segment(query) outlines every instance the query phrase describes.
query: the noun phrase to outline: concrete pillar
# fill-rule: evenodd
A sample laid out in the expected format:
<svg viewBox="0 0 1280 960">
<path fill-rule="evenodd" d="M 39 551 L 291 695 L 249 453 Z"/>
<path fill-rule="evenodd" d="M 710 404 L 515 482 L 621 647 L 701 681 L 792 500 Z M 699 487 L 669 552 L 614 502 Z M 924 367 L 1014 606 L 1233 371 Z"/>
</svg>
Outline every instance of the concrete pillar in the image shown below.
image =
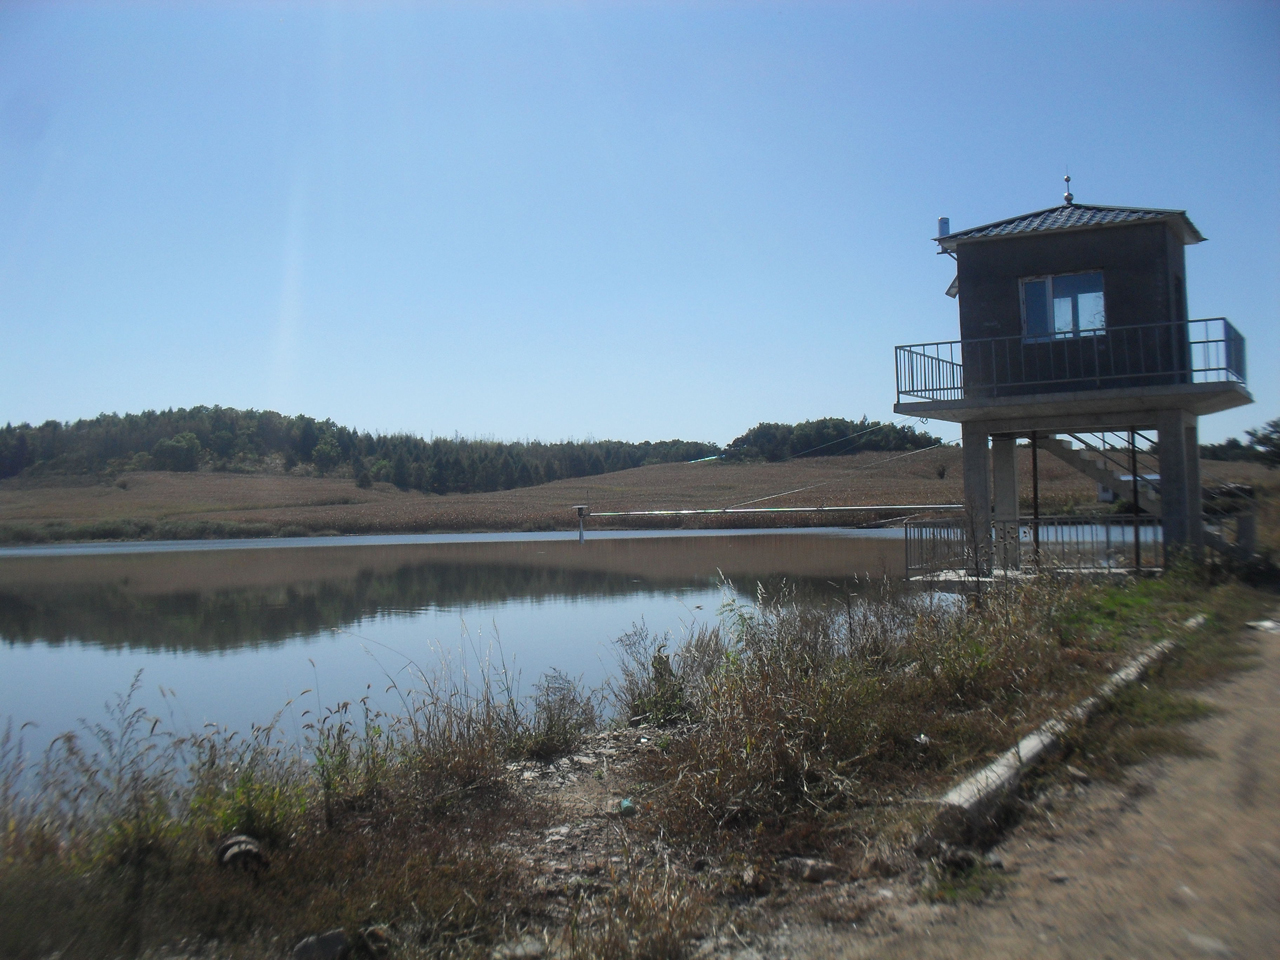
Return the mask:
<svg viewBox="0 0 1280 960">
<path fill-rule="evenodd" d="M 1188 542 L 1194 558 L 1198 561 L 1203 559 L 1205 541 L 1203 518 L 1203 493 L 1200 472 L 1200 463 L 1198 433 L 1198 417 L 1193 414 L 1186 414 L 1184 418 L 1184 445 L 1188 494 L 1188 510 L 1192 520 Z"/>
<path fill-rule="evenodd" d="M 995 558 L 997 565 L 1005 569 L 1018 569 L 1020 562 L 1020 551 L 1018 513 L 1019 507 L 1016 438 L 996 438 L 991 441 L 992 482 L 994 501 Z"/>
<path fill-rule="evenodd" d="M 972 572 L 980 576 L 989 575 L 991 568 L 991 514 L 990 461 L 988 447 L 988 425 L 984 422 L 962 424 L 962 442 L 966 532 L 972 541 L 974 551 Z"/>
<path fill-rule="evenodd" d="M 1199 465 L 1197 417 L 1180 410 L 1164 410 L 1157 413 L 1161 510 L 1165 550 L 1168 557 L 1186 549 L 1197 561 L 1203 554 L 1203 531 Z"/>
<path fill-rule="evenodd" d="M 1236 513 L 1236 536 L 1234 542 L 1246 559 L 1253 556 L 1257 550 L 1256 521 L 1256 514 L 1251 511 Z"/>
</svg>

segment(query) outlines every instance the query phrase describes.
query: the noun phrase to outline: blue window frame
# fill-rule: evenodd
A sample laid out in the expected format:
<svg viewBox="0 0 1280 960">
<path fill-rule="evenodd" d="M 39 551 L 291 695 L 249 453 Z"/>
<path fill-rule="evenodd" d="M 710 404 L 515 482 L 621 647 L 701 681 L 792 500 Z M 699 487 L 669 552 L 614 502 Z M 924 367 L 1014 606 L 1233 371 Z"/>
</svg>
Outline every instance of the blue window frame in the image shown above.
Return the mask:
<svg viewBox="0 0 1280 960">
<path fill-rule="evenodd" d="M 1031 340 L 1042 340 L 1094 336 L 1105 334 L 1105 307 L 1102 271 L 1082 273 L 1021 278 L 1020 289 L 1024 337 Z"/>
</svg>

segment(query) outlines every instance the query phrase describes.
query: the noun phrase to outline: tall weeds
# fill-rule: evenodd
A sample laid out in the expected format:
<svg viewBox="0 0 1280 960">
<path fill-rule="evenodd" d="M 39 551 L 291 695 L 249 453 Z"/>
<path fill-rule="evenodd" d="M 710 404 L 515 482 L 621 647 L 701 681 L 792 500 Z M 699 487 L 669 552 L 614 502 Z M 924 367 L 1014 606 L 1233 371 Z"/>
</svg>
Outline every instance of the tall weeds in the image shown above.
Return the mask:
<svg viewBox="0 0 1280 960">
<path fill-rule="evenodd" d="M 303 742 L 283 737 L 276 722 L 253 727 L 247 737 L 217 728 L 178 737 L 138 704 L 140 678 L 112 704 L 106 721 L 54 740 L 38 767 L 30 768 L 11 724 L 0 738 L 0 801 L 4 827 L 0 846 L 0 957 L 135 955 L 149 947 L 191 938 L 250 956 L 261 952 L 265 935 L 295 939 L 336 925 L 355 929 L 377 917 L 397 917 L 413 950 L 421 955 L 465 955 L 479 951 L 510 914 L 523 911 L 527 896 L 496 844 L 516 827 L 540 824 L 541 810 L 512 796 L 505 773 L 510 756 L 570 749 L 596 718 L 592 701 L 561 673 L 543 679 L 531 701 L 520 701 L 504 678 L 486 670 L 477 684 L 419 675 L 411 689 L 398 690 L 403 708 L 394 714 L 377 711 L 365 700 L 304 713 Z M 262 848 L 251 872 L 217 864 L 213 855 L 220 839 L 248 833 Z"/>
<path fill-rule="evenodd" d="M 609 892 L 595 902 L 580 901 L 570 919 L 564 940 L 568 960 L 681 960 L 691 953 L 690 945 L 703 916 L 705 895 L 686 879 L 678 879 L 662 862 L 637 867 L 618 877 Z"/>
<path fill-rule="evenodd" d="M 1025 585 L 1004 585 L 984 594 L 979 605 L 899 592 L 884 585 L 842 605 L 823 607 L 762 598 L 755 606 L 732 602 L 721 613 L 727 636 L 713 644 L 703 635 L 673 657 L 686 714 L 694 721 L 645 769 L 655 807 L 673 835 L 704 838 L 735 826 L 748 826 L 771 836 L 788 823 L 879 802 L 937 783 L 999 750 L 1116 661 L 1116 643 L 1066 629 L 1091 587 L 1046 581 Z"/>
</svg>

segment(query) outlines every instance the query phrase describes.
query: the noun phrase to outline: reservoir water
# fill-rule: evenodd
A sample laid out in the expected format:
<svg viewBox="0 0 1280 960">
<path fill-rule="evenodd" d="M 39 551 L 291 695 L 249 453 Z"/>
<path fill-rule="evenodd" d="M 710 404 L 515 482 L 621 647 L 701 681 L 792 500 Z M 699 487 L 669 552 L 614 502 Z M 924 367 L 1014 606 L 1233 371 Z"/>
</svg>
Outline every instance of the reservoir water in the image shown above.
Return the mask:
<svg viewBox="0 0 1280 960">
<path fill-rule="evenodd" d="M 23 726 L 27 748 L 39 750 L 55 735 L 104 718 L 104 707 L 142 671 L 137 702 L 181 734 L 214 723 L 243 731 L 280 713 L 282 729 L 294 732 L 304 711 L 369 696 L 376 706 L 395 708 L 390 683 L 411 684 L 419 672 L 478 673 L 485 661 L 501 662 L 527 695 L 541 674 L 555 668 L 594 686 L 614 670 L 616 638 L 637 623 L 676 639 L 699 623 L 714 622 L 724 600 L 753 601 L 759 588 L 845 597 L 875 579 L 904 575 L 902 530 L 807 530 L 592 533 L 580 544 L 575 533 L 374 536 L 275 540 L 61 545 L 0 549 L 0 717 Z"/>
</svg>

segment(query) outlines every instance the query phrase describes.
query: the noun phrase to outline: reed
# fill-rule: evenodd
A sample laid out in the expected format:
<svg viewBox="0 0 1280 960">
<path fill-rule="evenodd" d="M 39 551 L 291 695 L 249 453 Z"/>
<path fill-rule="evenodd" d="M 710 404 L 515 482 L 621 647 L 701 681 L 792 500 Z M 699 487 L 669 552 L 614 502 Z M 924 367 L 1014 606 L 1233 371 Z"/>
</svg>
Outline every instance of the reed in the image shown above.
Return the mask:
<svg viewBox="0 0 1280 960">
<path fill-rule="evenodd" d="M 1064 628 L 1092 594 L 1082 583 L 1039 583 L 1001 586 L 968 605 L 897 591 L 887 584 L 840 607 L 817 607 L 779 600 L 729 605 L 721 614 L 727 638 L 700 637 L 672 658 L 679 670 L 674 683 L 690 723 L 671 738 L 667 751 L 652 759 L 645 773 L 654 806 L 670 833 L 707 840 L 738 829 L 758 838 L 775 837 L 809 819 L 819 822 L 842 810 L 876 804 L 940 783 L 999 750 L 1115 665 L 1121 646 L 1112 638 L 1073 634 Z"/>
</svg>

